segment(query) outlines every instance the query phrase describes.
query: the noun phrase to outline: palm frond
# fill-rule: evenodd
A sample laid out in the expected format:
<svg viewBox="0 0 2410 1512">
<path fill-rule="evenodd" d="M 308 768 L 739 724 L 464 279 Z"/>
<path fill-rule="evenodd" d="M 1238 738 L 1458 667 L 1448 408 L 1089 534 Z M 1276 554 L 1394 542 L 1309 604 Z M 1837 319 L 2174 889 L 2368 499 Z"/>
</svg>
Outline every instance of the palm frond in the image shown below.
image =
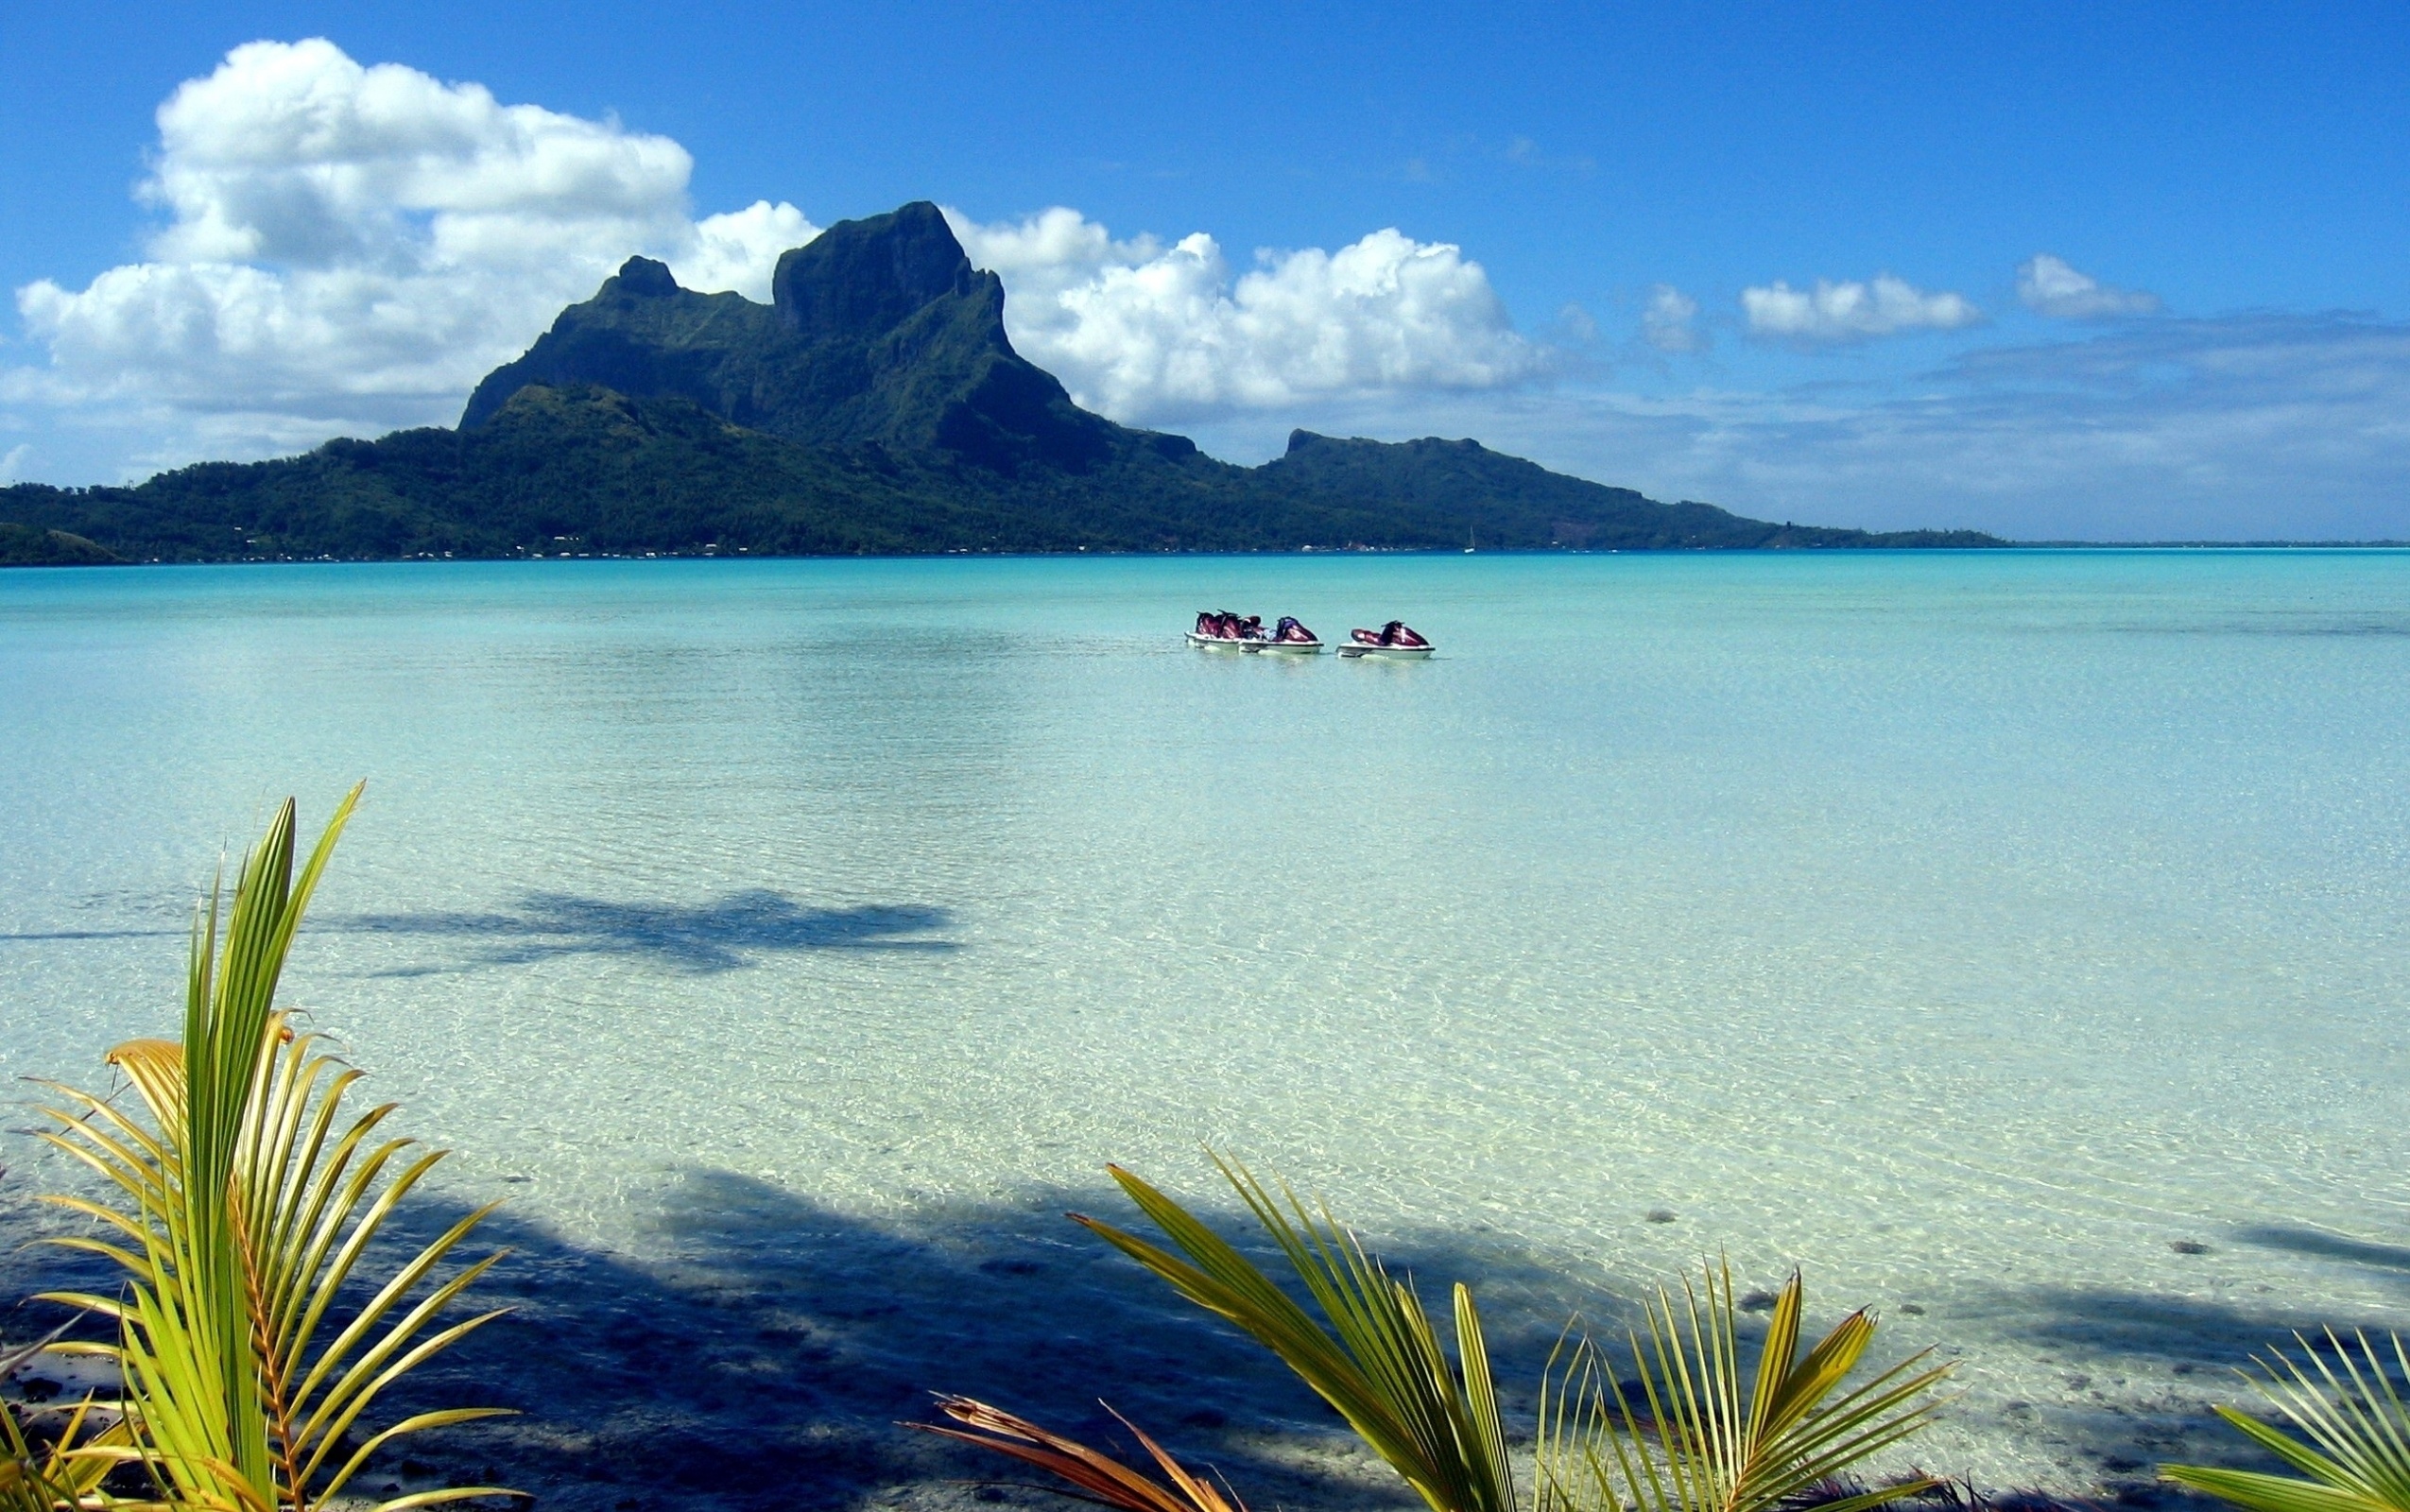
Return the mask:
<svg viewBox="0 0 2410 1512">
<path fill-rule="evenodd" d="M 88 1094 L 60 1087 L 47 1139 L 111 1181 L 119 1203 L 52 1199 L 101 1222 L 109 1238 L 77 1236 L 61 1242 L 117 1262 L 126 1281 L 118 1297 L 55 1297 L 114 1316 L 132 1443 L 169 1500 L 198 1506 L 304 1512 L 342 1494 L 372 1451 L 402 1435 L 494 1415 L 481 1408 L 422 1414 L 370 1434 L 360 1424 L 381 1395 L 407 1371 L 499 1314 L 491 1312 L 441 1328 L 437 1319 L 499 1256 L 489 1256 L 437 1278 L 491 1206 L 475 1210 L 422 1247 L 354 1307 L 345 1303 L 392 1213 L 443 1157 L 379 1134 L 392 1104 L 347 1117 L 342 1103 L 359 1077 L 272 1004 L 302 913 L 360 793 L 353 789 L 296 878 L 290 801 L 243 863 L 221 942 L 216 894 L 195 921 L 182 1042 L 130 1040 L 109 1057 L 139 1096 L 148 1124 Z M 403 1498 L 408 1503 L 494 1492 L 482 1487 Z"/>
<path fill-rule="evenodd" d="M 1110 1456 L 1007 1412 L 965 1396 L 939 1396 L 938 1410 L 962 1427 L 909 1422 L 906 1427 L 963 1441 L 1013 1458 L 1054 1474 L 1076 1488 L 1067 1494 L 1129 1512 L 1247 1512 L 1246 1506 L 1186 1469 L 1152 1438 L 1116 1412 L 1112 1416 L 1138 1439 L 1171 1483 L 1162 1483 Z"/>
<path fill-rule="evenodd" d="M 1938 1405 L 1932 1394 L 1950 1367 L 1924 1367 L 1921 1353 L 1843 1391 L 1874 1335 L 1875 1322 L 1865 1311 L 1852 1314 L 1800 1357 L 1803 1283 L 1796 1272 L 1778 1295 L 1750 1379 L 1742 1379 L 1736 1301 L 1728 1266 L 1716 1265 L 1677 1297 L 1661 1288 L 1646 1310 L 1646 1332 L 1628 1335 L 1632 1377 L 1620 1383 L 1604 1351 L 1587 1338 L 1562 1341 L 1543 1375 L 1537 1452 L 1538 1512 L 1770 1512 L 1923 1428 Z M 1831 1503 L 1819 1512 L 1855 1512 L 1919 1494 L 1939 1483 L 1914 1478 Z"/>
<path fill-rule="evenodd" d="M 52 1512 L 80 1506 L 96 1492 L 128 1437 L 121 1417 L 88 1396 L 71 1409 L 59 1434 L 38 1449 L 26 1434 L 19 1406 L 0 1401 L 0 1512 Z M 60 1342 L 79 1318 L 70 1318 L 46 1336 L 12 1349 L 0 1350 L 0 1380 L 5 1380 L 26 1363 L 59 1349 Z M 96 1430 L 87 1435 L 86 1426 L 96 1423 Z"/>
<path fill-rule="evenodd" d="M 129 1435 L 125 1419 L 88 1397 L 72 1408 L 56 1437 L 39 1449 L 30 1442 L 14 1404 L 0 1403 L 0 1512 L 61 1512 L 91 1505 L 107 1475 L 126 1455 Z"/>
<path fill-rule="evenodd" d="M 1395 1278 L 1323 1209 L 1311 1210 L 1284 1186 L 1278 1200 L 1243 1167 L 1215 1155 L 1214 1163 L 1282 1253 L 1320 1315 L 1319 1322 L 1239 1252 L 1168 1196 L 1120 1166 L 1108 1167 L 1117 1183 L 1178 1250 L 1178 1254 L 1101 1221 L 1075 1214 L 1076 1220 L 1168 1281 L 1180 1295 L 1236 1324 L 1274 1352 L 1331 1404 L 1436 1512 L 1516 1512 L 1516 1496 L 1476 1308 L 1469 1288 L 1454 1288 L 1457 1366 L 1453 1367 L 1412 1285 Z"/>
<path fill-rule="evenodd" d="M 2253 1360 L 2262 1376 L 2252 1385 L 2300 1437 L 2230 1407 L 2218 1406 L 2219 1415 L 2246 1436 L 2300 1473 L 2300 1478 L 2192 1465 L 2161 1465 L 2160 1478 L 2259 1512 L 2410 1512 L 2410 1413 L 2393 1381 L 2396 1374 L 2410 1378 L 2410 1358 L 2399 1334 L 2390 1335 L 2392 1369 L 2364 1332 L 2353 1333 L 2358 1351 L 2328 1329 L 2324 1351 L 2297 1332 L 2306 1365 L 2278 1348 Z"/>
</svg>

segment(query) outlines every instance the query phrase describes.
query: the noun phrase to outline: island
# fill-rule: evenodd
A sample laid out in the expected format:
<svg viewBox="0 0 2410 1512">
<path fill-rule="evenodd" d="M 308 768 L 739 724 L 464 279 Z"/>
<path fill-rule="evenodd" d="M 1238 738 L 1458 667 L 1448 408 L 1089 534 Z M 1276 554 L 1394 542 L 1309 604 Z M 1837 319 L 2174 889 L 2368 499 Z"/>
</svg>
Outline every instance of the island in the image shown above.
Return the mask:
<svg viewBox="0 0 2410 1512">
<path fill-rule="evenodd" d="M 1006 331 L 1002 282 L 973 266 L 936 205 L 918 201 L 886 215 L 839 223 L 778 260 L 770 303 L 681 288 L 663 263 L 633 256 L 588 301 L 566 308 L 528 351 L 478 384 L 456 428 L 411 428 L 372 440 L 339 438 L 289 459 L 183 466 L 130 487 L 0 489 L 0 562 L 212 561 L 619 556 L 1397 550 L 1643 550 L 2000 546 L 2007 542 L 1974 530 L 1877 532 L 1757 522 L 1701 502 L 1668 503 L 1551 471 L 1465 439 L 1387 443 L 1293 432 L 1284 455 L 1254 469 L 1213 459 L 1184 437 L 1124 426 L 1077 406 L 1059 380 L 1017 353 Z"/>
</svg>

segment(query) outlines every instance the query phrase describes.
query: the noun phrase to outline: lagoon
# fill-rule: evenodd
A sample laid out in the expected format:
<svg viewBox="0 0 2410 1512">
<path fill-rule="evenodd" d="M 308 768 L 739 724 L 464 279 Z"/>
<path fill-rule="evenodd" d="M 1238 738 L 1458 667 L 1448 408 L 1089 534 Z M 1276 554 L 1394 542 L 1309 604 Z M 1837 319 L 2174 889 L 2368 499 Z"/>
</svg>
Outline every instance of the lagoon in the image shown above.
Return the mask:
<svg viewBox="0 0 2410 1512">
<path fill-rule="evenodd" d="M 720 1382 L 590 1431 L 695 1436 L 767 1417 L 790 1435 L 806 1481 L 887 1496 L 963 1470 L 890 1443 L 921 1389 L 965 1388 L 1077 1425 L 1097 1395 L 1223 1460 L 1252 1501 L 1358 1473 L 1311 1402 L 1059 1220 L 1066 1205 L 1118 1217 L 1108 1159 L 1213 1204 L 1207 1143 L 1305 1183 L 1426 1280 L 1472 1280 L 1523 1361 L 1576 1309 L 1602 1317 L 1714 1253 L 1752 1285 L 1804 1265 L 1816 1318 L 1874 1303 L 1889 1347 L 1955 1354 L 1966 1396 L 1914 1456 L 1937 1471 L 2075 1492 L 2146 1480 L 2149 1460 L 2228 1452 L 2206 1403 L 2233 1399 L 2225 1368 L 2298 1324 L 2410 1324 L 2410 554 L 2375 551 L 2019 552 L 469 563 L 9 572 L 0 588 L 0 1074 L 99 1082 L 107 1044 L 173 1026 L 188 904 L 288 791 L 310 830 L 352 780 L 370 782 L 287 987 L 454 1160 L 445 1200 L 507 1199 L 528 1328 L 549 1309 L 582 1338 L 548 1366 L 497 1349 L 466 1365 L 502 1391 L 565 1398 L 500 1436 L 568 1485 L 577 1413 L 620 1413 L 614 1368 Z M 1191 652 L 1179 633 L 1201 608 L 1300 616 L 1328 639 L 1402 614 L 1442 647 L 1427 664 L 1286 661 Z M 26 1230 L 26 1189 L 66 1175 L 10 1133 L 0 1226 Z"/>
</svg>

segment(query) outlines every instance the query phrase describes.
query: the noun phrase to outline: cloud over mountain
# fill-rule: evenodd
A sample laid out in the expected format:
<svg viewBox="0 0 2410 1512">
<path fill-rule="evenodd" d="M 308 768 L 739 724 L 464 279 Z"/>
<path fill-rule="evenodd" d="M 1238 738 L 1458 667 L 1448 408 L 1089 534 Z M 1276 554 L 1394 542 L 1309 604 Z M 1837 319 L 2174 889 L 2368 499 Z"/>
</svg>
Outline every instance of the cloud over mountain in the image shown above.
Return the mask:
<svg viewBox="0 0 2410 1512">
<path fill-rule="evenodd" d="M 1981 310 L 1964 296 L 1951 292 L 1928 293 L 1887 272 L 1866 282 L 1818 280 L 1812 290 L 1794 289 L 1783 281 L 1745 289 L 1740 298 L 1749 331 L 1756 335 L 1811 343 L 1852 342 L 1914 330 L 1951 330 L 1977 324 L 1985 318 Z"/>
<path fill-rule="evenodd" d="M 435 418 L 489 367 L 513 354 L 567 301 L 582 296 L 630 249 L 664 253 L 702 285 L 766 291 L 770 261 L 813 229 L 792 206 L 763 204 L 695 223 L 687 212 L 691 157 L 675 141 L 525 105 L 505 106 L 478 84 L 447 84 L 401 65 L 362 66 L 325 40 L 239 46 L 210 76 L 184 83 L 158 111 L 159 145 L 140 198 L 166 214 L 142 262 L 108 269 L 80 291 L 43 279 L 17 291 L 24 324 L 51 358 L 47 370 L 18 374 L 13 387 L 67 402 L 126 404 L 199 417 L 198 431 L 257 431 L 274 438 L 342 425 L 404 423 Z"/>
<path fill-rule="evenodd" d="M 401 64 L 362 65 L 328 41 L 237 46 L 211 75 L 183 83 L 157 111 L 159 142 L 138 198 L 163 215 L 141 261 L 107 269 L 80 290 L 42 279 L 16 291 L 23 326 L 48 363 L 0 370 L 0 398 L 76 408 L 76 422 L 146 433 L 129 463 L 154 466 L 200 455 L 261 455 L 351 431 L 441 421 L 485 371 L 509 359 L 632 252 L 661 257 L 687 287 L 766 299 L 776 255 L 818 234 L 801 210 L 781 201 L 693 219 L 690 154 L 671 138 L 527 105 L 505 105 L 478 83 L 448 83 Z M 1119 241 L 1075 212 L 1057 209 L 1018 223 L 981 227 L 956 216 L 975 259 L 1006 279 L 1016 339 L 1084 399 L 1117 418 L 1157 420 L 1317 394 L 1506 385 L 1540 370 L 1543 350 L 1517 335 L 1482 269 L 1455 248 L 1381 230 L 1345 248 L 1265 254 L 1236 278 L 1212 236 Z"/>
<path fill-rule="evenodd" d="M 1258 251 L 1252 267 L 1235 276 L 1215 238 L 1198 232 L 1167 246 L 1150 235 L 1121 242 L 1075 210 L 1057 207 L 1020 221 L 982 225 L 954 211 L 948 216 L 974 265 L 996 272 L 1007 284 L 1007 320 L 1016 348 L 1061 379 L 1078 402 L 1126 422 L 1175 421 L 1231 406 L 1275 407 L 1310 396 L 1430 388 L 1481 389 L 1514 384 L 1543 370 L 1545 351 L 1519 335 L 1480 266 L 1451 244 L 1420 242 L 1393 229 L 1380 230 L 1336 250 Z"/>
</svg>

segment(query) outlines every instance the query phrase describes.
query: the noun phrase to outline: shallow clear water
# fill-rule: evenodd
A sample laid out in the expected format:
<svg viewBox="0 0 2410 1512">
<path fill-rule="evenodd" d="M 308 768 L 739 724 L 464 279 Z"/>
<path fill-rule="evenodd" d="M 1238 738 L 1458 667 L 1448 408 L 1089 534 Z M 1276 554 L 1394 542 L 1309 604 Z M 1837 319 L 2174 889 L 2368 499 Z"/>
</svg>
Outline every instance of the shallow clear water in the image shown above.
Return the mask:
<svg viewBox="0 0 2410 1512">
<path fill-rule="evenodd" d="M 425 1132 L 457 1149 L 451 1194 L 504 1196 L 528 1234 L 657 1280 L 700 1260 L 724 1280 L 853 1246 L 821 1289 L 876 1291 L 903 1243 L 1088 1247 L 1052 1214 L 1068 1200 L 1111 1213 L 1107 1159 L 1211 1200 L 1206 1142 L 1318 1188 L 1377 1245 L 1480 1282 L 1528 1342 L 1718 1251 L 1753 1285 L 1803 1263 L 1818 1311 L 1878 1304 L 1889 1341 L 1957 1352 L 1968 1395 L 1919 1458 L 1989 1482 L 2083 1487 L 2220 1441 L 2202 1427 L 2225 1365 L 2296 1322 L 2405 1319 L 2410 958 L 2410 553 L 2027 553 L 614 563 L 183 569 L 0 576 L 0 1073 L 96 1080 L 108 1043 L 171 1025 L 189 900 L 289 790 L 311 829 L 354 777 L 370 784 L 287 983 Z M 1110 1354 L 1094 1291 L 1154 1301 L 1109 1265 L 1066 1258 L 981 1313 L 983 1360 L 1025 1358 L 1067 1400 L 1100 1368 L 1040 1359 L 1068 1335 Z M 1328 637 L 1402 612 L 1443 647 L 1423 665 L 1193 653 L 1178 633 L 1204 607 L 1300 615 Z M 9 1186 L 49 1167 L 11 1135 Z"/>
</svg>

